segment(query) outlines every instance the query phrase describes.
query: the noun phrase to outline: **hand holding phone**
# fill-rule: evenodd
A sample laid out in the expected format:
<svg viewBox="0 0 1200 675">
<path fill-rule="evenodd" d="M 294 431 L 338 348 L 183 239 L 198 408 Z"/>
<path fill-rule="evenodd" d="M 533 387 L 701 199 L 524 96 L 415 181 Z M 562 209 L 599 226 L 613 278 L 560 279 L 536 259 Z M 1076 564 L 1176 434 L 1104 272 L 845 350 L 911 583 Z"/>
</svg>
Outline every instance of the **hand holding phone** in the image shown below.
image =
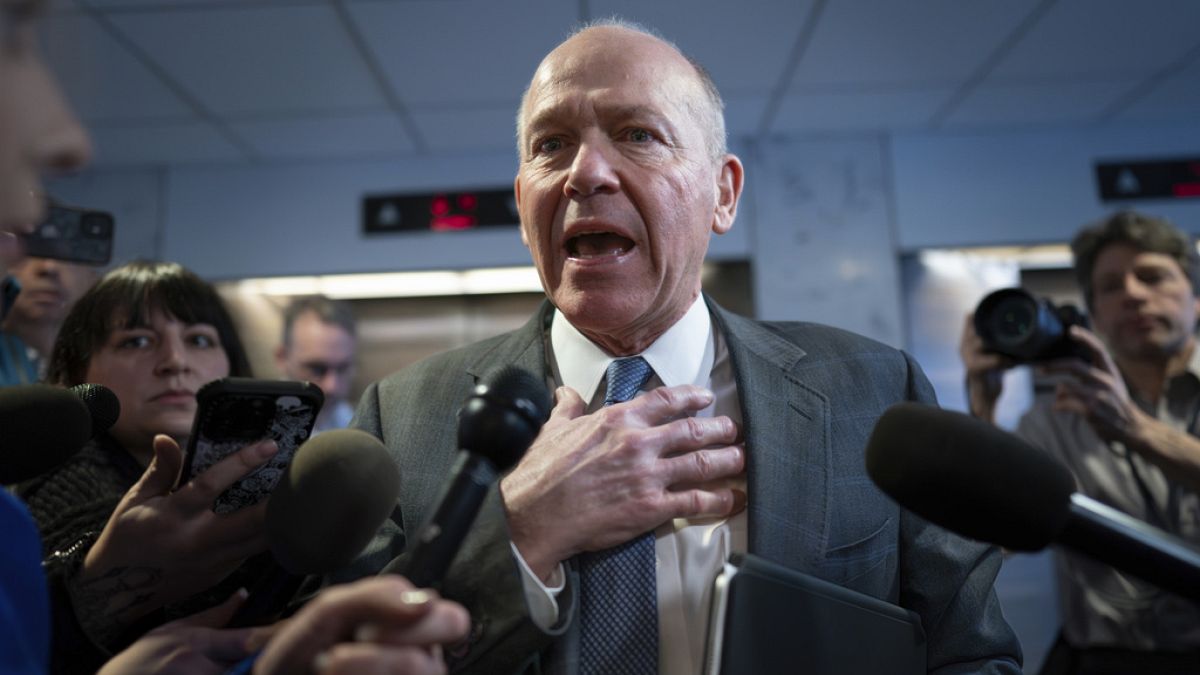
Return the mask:
<svg viewBox="0 0 1200 675">
<path fill-rule="evenodd" d="M 236 482 L 216 498 L 212 509 L 218 513 L 231 512 L 259 502 L 274 489 L 298 447 L 309 437 L 324 398 L 320 388 L 308 382 L 261 380 L 246 378 L 224 378 L 207 384 L 197 392 L 197 413 L 188 442 L 184 469 L 180 481 L 181 486 L 217 462 L 246 446 L 265 439 L 275 440 L 279 451 L 266 463 Z"/>
</svg>

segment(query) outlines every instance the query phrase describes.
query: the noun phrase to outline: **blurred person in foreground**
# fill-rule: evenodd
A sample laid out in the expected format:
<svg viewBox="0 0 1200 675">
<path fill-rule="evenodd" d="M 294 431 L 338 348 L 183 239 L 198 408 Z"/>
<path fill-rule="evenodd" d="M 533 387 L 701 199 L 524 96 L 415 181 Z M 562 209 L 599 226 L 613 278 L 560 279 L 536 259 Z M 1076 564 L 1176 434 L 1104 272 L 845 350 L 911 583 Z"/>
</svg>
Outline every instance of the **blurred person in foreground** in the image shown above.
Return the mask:
<svg viewBox="0 0 1200 675">
<path fill-rule="evenodd" d="M 1040 364 L 1046 373 L 1060 377 L 1053 396 L 1038 400 L 1020 420 L 1017 434 L 1065 463 L 1073 471 L 1079 492 L 1200 546 L 1200 440 L 1197 436 L 1200 411 L 1200 355 L 1194 338 L 1200 302 L 1200 259 L 1190 238 L 1165 220 L 1125 210 L 1081 230 L 1071 243 L 1075 275 L 1090 315 L 1092 330 L 1073 325 L 1068 336 L 1089 359 L 1062 358 Z M 1166 673 L 1200 673 L 1200 606 L 1080 554 L 1058 550 L 1055 555 L 1062 630 L 1043 667 L 1043 674 Z M 1013 359 L 988 351 L 976 331 L 973 315 L 967 317 L 960 349 L 966 372 L 971 414 L 993 423 L 1004 371 L 1016 365 Z"/>
<path fill-rule="evenodd" d="M 320 597 L 271 637 L 265 631 L 219 630 L 240 602 L 240 594 L 204 614 L 161 627 L 135 643 L 104 668 L 105 675 L 221 672 L 227 664 L 241 661 L 244 671 L 258 674 L 364 672 L 387 667 L 394 673 L 436 673 L 444 671 L 437 643 L 457 641 L 466 632 L 467 620 L 460 607 L 415 590 L 400 578 L 371 580 Z M 0 279 L 6 279 L 9 267 L 21 261 L 20 233 L 29 233 L 45 214 L 40 184 L 42 173 L 75 169 L 85 164 L 91 149 L 85 132 L 67 106 L 38 52 L 35 24 L 46 3 L 36 0 L 0 0 L 0 165 Z M 0 490 L 0 641 L 0 672 L 42 675 L 48 671 L 50 658 L 50 603 L 41 567 L 42 549 L 38 532 L 25 506 L 6 490 Z M 167 491 L 174 483 L 170 468 L 154 461 L 121 503 L 137 503 L 141 529 L 168 517 L 147 494 L 155 479 Z M 138 541 L 138 528 L 129 529 L 119 518 L 107 523 L 97 539 L 110 541 L 118 550 Z M 0 321 L 7 312 L 13 299 L 6 282 L 0 295 Z M 247 657 L 268 640 L 256 659 Z"/>
<path fill-rule="evenodd" d="M 523 241 L 530 250 L 548 300 L 523 328 L 415 364 L 366 389 L 354 424 L 382 438 L 404 473 L 397 520 L 386 526 L 348 575 L 373 572 L 402 552 L 426 517 L 457 454 L 455 411 L 480 378 L 500 366 L 518 365 L 556 387 L 556 407 L 531 448 L 491 494 L 444 583 L 443 593 L 469 607 L 474 625 L 470 641 L 452 654 L 470 672 L 695 673 L 701 670 L 712 582 L 731 554 L 746 551 L 917 612 L 927 636 L 930 673 L 1017 673 L 1021 652 L 991 587 L 1001 559 L 996 548 L 966 541 L 901 510 L 873 486 L 864 473 L 863 450 L 875 420 L 890 404 L 904 400 L 933 401 L 933 390 L 915 362 L 898 350 L 837 329 L 805 323 L 754 321 L 728 313 L 701 292 L 701 269 L 710 238 L 732 228 L 743 183 L 742 163 L 726 150 L 721 97 L 707 74 L 672 45 L 638 26 L 608 21 L 581 29 L 545 56 L 523 97 L 518 116 L 519 165 L 514 187 Z"/>
</svg>

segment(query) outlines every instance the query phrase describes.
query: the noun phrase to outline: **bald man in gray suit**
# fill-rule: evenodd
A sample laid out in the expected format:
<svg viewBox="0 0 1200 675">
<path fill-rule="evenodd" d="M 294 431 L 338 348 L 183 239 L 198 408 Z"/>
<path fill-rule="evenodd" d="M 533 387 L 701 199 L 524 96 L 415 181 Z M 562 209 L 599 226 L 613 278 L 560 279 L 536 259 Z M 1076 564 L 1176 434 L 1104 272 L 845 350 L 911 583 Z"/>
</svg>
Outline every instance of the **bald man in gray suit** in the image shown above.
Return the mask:
<svg viewBox="0 0 1200 675">
<path fill-rule="evenodd" d="M 873 486 L 864 473 L 863 448 L 876 419 L 889 405 L 906 399 L 933 403 L 933 392 L 918 366 L 904 353 L 847 332 L 812 324 L 757 322 L 726 312 L 700 292 L 700 270 L 710 237 L 732 228 L 744 178 L 740 160 L 726 152 L 721 100 L 709 77 L 672 45 L 637 27 L 607 23 L 580 30 L 544 58 L 524 96 L 518 118 L 520 162 L 515 188 L 523 233 L 549 300 L 522 329 L 418 363 L 367 389 L 355 424 L 383 438 L 404 475 L 398 522 L 388 524 L 350 574 L 377 571 L 406 548 L 405 533 L 413 533 L 428 515 L 455 457 L 456 410 L 479 379 L 503 364 L 525 367 L 556 388 L 552 416 L 525 456 L 492 493 L 446 580 L 443 593 L 470 608 L 475 630 L 450 656 L 458 668 L 475 672 L 600 672 L 695 673 L 701 667 L 712 580 L 732 553 L 749 552 L 915 611 L 928 637 L 928 670 L 939 673 L 1020 673 L 1020 649 L 991 588 L 1001 560 L 996 549 L 960 539 L 899 509 Z M 631 401 L 611 396 L 616 365 L 629 360 L 650 366 Z M 626 598 L 618 615 L 606 614 L 608 597 L 649 583 L 648 602 Z M 631 576 L 612 579 L 597 571 L 616 559 Z"/>
</svg>

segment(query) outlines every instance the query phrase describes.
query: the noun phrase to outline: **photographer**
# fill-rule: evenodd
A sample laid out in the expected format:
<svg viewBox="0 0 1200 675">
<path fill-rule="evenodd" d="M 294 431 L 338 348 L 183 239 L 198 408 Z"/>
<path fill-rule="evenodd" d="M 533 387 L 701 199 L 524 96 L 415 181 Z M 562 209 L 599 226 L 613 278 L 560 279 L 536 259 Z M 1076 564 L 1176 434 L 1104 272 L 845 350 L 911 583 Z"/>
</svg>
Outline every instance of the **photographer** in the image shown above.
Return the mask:
<svg viewBox="0 0 1200 675">
<path fill-rule="evenodd" d="M 1017 434 L 1063 461 L 1073 472 L 1080 492 L 1193 543 L 1200 543 L 1200 439 L 1196 438 L 1200 403 L 1200 359 L 1194 334 L 1200 302 L 1197 298 L 1200 263 L 1191 239 L 1165 221 L 1133 212 L 1121 212 L 1081 231 L 1072 242 L 1075 270 L 1095 333 L 1075 324 L 1065 334 L 1075 350 L 1089 358 L 1036 359 L 1044 372 L 1060 377 L 1052 400 L 1037 402 L 1021 419 Z M 1042 673 L 1200 672 L 1200 607 L 1082 556 L 1059 552 L 1056 561 L 1063 629 Z M 973 415 L 993 422 L 1003 371 L 1018 361 L 988 350 L 969 316 L 959 349 L 966 368 L 970 409 Z"/>
</svg>

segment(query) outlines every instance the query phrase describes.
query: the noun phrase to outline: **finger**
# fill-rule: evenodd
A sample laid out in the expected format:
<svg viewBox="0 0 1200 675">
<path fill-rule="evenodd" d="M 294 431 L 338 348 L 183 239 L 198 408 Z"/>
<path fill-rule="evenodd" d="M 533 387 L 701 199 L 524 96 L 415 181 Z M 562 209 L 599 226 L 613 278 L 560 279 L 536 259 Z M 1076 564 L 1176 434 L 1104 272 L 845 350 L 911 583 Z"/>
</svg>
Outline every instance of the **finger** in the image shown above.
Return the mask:
<svg viewBox="0 0 1200 675">
<path fill-rule="evenodd" d="M 149 465 L 131 492 L 136 492 L 139 500 L 154 496 L 166 495 L 176 486 L 183 463 L 183 454 L 177 442 L 168 436 L 160 434 L 154 437 L 152 444 L 154 455 Z"/>
<path fill-rule="evenodd" d="M 440 675 L 447 672 L 440 655 L 427 649 L 416 647 L 401 647 L 356 643 L 338 644 L 320 655 L 313 663 L 313 671 L 319 675 L 389 675 L 397 673 L 408 675 Z"/>
<path fill-rule="evenodd" d="M 1064 375 L 1073 379 L 1064 381 L 1099 389 L 1105 389 L 1114 390 L 1120 387 L 1119 381 L 1114 374 L 1076 358 L 1054 359 L 1043 364 L 1042 373 L 1056 375 Z"/>
<path fill-rule="evenodd" d="M 715 479 L 736 476 L 744 471 L 744 449 L 738 446 L 730 446 L 716 449 L 703 449 L 660 460 L 660 464 L 664 471 L 666 485 L 671 486 L 686 484 L 702 484 Z"/>
<path fill-rule="evenodd" d="M 737 441 L 739 433 L 737 426 L 725 415 L 715 417 L 687 417 L 675 420 L 659 427 L 651 432 L 662 436 L 657 440 L 660 444 L 662 456 L 668 456 L 685 451 L 689 451 L 714 446 L 724 446 L 733 444 Z"/>
<path fill-rule="evenodd" d="M 647 423 L 656 424 L 662 421 L 679 417 L 685 414 L 702 410 L 713 403 L 714 395 L 710 390 L 692 385 L 679 385 L 668 387 L 658 387 L 627 402 L 614 404 L 603 410 L 634 415 Z"/>
<path fill-rule="evenodd" d="M 355 632 L 355 640 L 361 642 L 377 642 L 400 646 L 411 645 L 433 645 L 454 643 L 466 637 L 470 627 L 470 616 L 460 604 L 444 600 L 438 600 L 427 614 L 411 624 L 397 627 L 386 623 L 369 623 L 359 627 Z"/>
<path fill-rule="evenodd" d="M 665 505 L 669 513 L 675 518 L 723 517 L 732 513 L 737 503 L 732 490 L 727 488 L 711 490 L 697 488 L 665 493 Z"/>
<path fill-rule="evenodd" d="M 264 463 L 279 450 L 276 443 L 268 439 L 247 446 L 214 464 L 195 478 L 184 488 L 195 497 L 190 497 L 210 505 L 213 499 L 239 479 L 246 475 Z"/>
<path fill-rule="evenodd" d="M 432 609 L 436 594 L 426 591 L 415 591 L 407 579 L 397 575 L 384 575 L 325 590 L 302 609 L 275 637 L 267 646 L 262 656 L 265 672 L 291 673 L 307 668 L 317 654 L 339 642 L 349 640 L 359 626 L 365 623 L 384 623 L 394 627 L 412 624 Z"/>
<path fill-rule="evenodd" d="M 582 415 L 586 412 L 586 403 L 578 393 L 571 387 L 562 386 L 555 389 L 555 404 L 548 419 L 543 426 L 543 429 L 552 429 Z"/>
<path fill-rule="evenodd" d="M 1093 358 L 1095 365 L 1102 368 L 1108 372 L 1117 375 L 1119 371 L 1105 346 L 1096 334 L 1079 325 L 1074 325 L 1069 328 L 1070 337 L 1077 343 L 1084 345 Z"/>
</svg>

